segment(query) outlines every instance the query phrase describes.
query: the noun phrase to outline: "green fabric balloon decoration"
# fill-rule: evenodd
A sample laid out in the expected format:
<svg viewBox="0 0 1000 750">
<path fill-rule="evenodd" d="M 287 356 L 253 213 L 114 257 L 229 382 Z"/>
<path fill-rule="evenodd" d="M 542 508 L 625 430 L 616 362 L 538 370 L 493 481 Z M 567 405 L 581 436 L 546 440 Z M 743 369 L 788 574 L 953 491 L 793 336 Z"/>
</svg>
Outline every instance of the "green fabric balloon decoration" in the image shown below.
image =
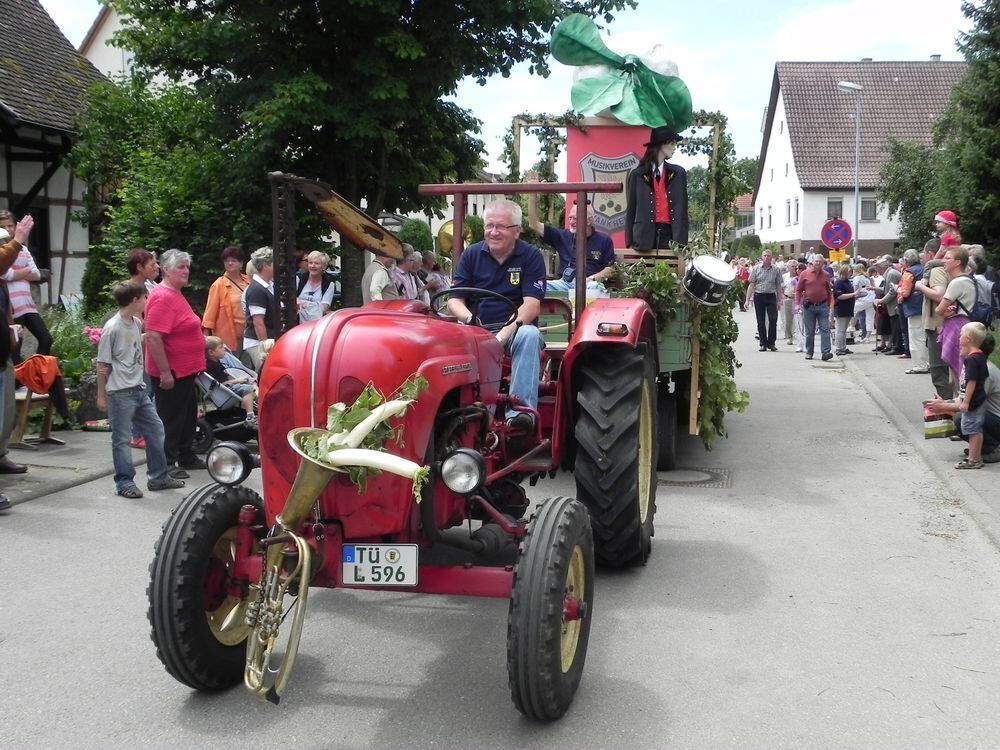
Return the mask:
<svg viewBox="0 0 1000 750">
<path fill-rule="evenodd" d="M 669 126 L 677 133 L 689 127 L 692 117 L 692 104 L 689 90 L 680 78 L 654 71 L 635 55 L 619 55 L 608 48 L 601 39 L 597 28 L 590 18 L 581 14 L 573 14 L 566 17 L 553 31 L 550 47 L 553 58 L 564 64 L 574 66 L 601 66 L 603 70 L 596 76 L 579 78 L 570 92 L 573 109 L 584 115 L 593 115 L 608 109 L 619 121 L 629 125 L 645 125 L 651 128 Z"/>
</svg>

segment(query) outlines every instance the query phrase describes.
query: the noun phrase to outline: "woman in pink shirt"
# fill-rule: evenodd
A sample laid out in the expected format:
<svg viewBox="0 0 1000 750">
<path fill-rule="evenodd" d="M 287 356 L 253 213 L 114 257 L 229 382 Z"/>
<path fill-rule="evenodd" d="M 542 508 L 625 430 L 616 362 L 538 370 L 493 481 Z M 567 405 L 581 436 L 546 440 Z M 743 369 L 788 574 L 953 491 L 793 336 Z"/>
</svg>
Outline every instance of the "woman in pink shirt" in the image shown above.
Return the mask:
<svg viewBox="0 0 1000 750">
<path fill-rule="evenodd" d="M 206 368 L 205 343 L 200 320 L 182 293 L 182 289 L 189 283 L 191 255 L 179 250 L 169 250 L 161 257 L 162 281 L 150 294 L 145 313 L 146 347 L 146 367 L 154 385 L 156 406 L 165 430 L 164 450 L 169 464 L 177 466 L 171 472 L 171 476 L 182 479 L 189 476 L 184 469 L 205 469 L 205 463 L 192 450 L 196 430 L 197 410 L 196 376 Z"/>
</svg>

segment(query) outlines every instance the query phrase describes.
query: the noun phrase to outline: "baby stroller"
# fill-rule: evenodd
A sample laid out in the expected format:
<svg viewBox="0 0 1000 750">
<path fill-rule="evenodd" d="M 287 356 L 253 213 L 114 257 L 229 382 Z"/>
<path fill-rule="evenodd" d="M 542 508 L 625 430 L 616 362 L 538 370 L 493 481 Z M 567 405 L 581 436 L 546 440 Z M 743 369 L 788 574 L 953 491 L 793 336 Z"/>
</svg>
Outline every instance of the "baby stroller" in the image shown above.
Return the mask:
<svg viewBox="0 0 1000 750">
<path fill-rule="evenodd" d="M 196 385 L 200 393 L 199 415 L 193 449 L 195 453 L 203 454 L 208 451 L 216 440 L 229 440 L 242 442 L 257 441 L 257 430 L 246 423 L 246 413 L 242 407 L 240 396 L 230 388 L 216 380 L 205 371 L 196 376 Z"/>
</svg>

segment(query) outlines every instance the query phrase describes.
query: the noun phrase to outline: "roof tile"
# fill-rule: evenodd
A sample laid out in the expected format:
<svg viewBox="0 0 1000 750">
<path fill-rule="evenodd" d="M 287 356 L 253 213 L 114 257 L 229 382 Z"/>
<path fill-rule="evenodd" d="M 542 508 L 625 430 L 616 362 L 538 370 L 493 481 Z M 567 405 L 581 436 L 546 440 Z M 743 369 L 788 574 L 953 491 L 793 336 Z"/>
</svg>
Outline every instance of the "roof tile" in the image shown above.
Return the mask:
<svg viewBox="0 0 1000 750">
<path fill-rule="evenodd" d="M 849 81 L 862 85 L 860 184 L 866 190 L 877 189 L 879 172 L 888 159 L 886 144 L 890 138 L 912 140 L 925 146 L 931 146 L 931 127 L 947 106 L 952 87 L 962 78 L 967 68 L 964 62 L 920 61 L 918 62 L 778 62 L 775 75 L 784 98 L 786 119 L 797 171 L 803 190 L 854 186 L 854 119 L 857 103 L 855 95 L 837 88 L 837 81 Z"/>
<path fill-rule="evenodd" d="M 73 131 L 73 120 L 82 105 L 82 96 L 87 87 L 103 78 L 100 72 L 72 46 L 37 0 L 4 0 L 3 7 L 4 24 L 8 30 L 17 29 L 18 33 L 7 34 L 0 55 L 0 103 L 25 124 L 69 132 Z"/>
</svg>

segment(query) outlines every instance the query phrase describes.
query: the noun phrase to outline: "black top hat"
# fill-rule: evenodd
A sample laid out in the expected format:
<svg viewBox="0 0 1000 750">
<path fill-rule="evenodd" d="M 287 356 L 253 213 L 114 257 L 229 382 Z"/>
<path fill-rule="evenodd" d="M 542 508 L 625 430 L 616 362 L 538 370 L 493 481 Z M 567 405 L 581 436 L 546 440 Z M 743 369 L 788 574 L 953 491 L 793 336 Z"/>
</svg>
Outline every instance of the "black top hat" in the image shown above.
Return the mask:
<svg viewBox="0 0 1000 750">
<path fill-rule="evenodd" d="M 679 135 L 669 126 L 661 126 L 652 129 L 650 133 L 650 140 L 643 146 L 648 147 L 658 145 L 667 142 L 678 142 L 683 140 L 683 137 Z"/>
</svg>

